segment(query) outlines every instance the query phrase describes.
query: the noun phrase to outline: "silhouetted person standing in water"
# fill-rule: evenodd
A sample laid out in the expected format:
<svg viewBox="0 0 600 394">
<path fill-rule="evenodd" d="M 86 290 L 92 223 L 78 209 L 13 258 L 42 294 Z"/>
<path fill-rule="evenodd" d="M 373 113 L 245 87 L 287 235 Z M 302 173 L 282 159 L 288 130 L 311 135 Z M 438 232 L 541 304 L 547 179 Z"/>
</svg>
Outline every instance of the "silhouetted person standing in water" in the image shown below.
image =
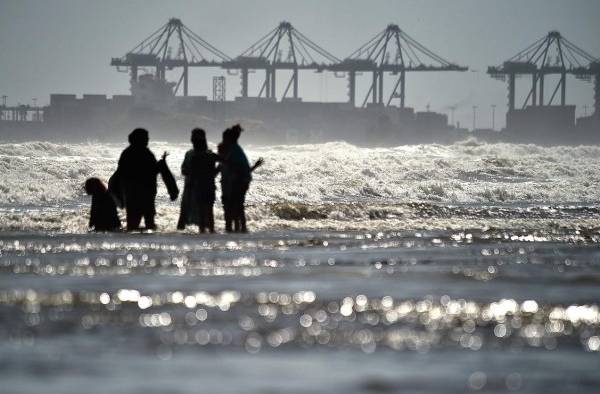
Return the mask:
<svg viewBox="0 0 600 394">
<path fill-rule="evenodd" d="M 221 199 L 223 207 L 225 224 L 225 232 L 231 232 L 234 230 L 232 225 L 233 221 L 231 203 L 231 193 L 232 183 L 230 165 L 228 161 L 230 149 L 232 142 L 231 133 L 231 129 L 229 128 L 222 133 L 222 141 L 218 146 L 218 154 L 221 159 L 221 163 L 218 169 L 221 173 L 220 181 L 221 187 Z"/>
<path fill-rule="evenodd" d="M 119 178 L 123 195 L 125 208 L 127 213 L 127 228 L 129 231 L 139 229 L 142 217 L 144 220 L 146 229 L 155 229 L 155 199 L 157 191 L 157 177 L 159 170 L 158 163 L 154 155 L 148 148 L 149 137 L 147 130 L 139 128 L 133 131 L 129 136 L 129 141 L 130 145 L 123 151 L 119 160 L 118 168 Z"/>
<path fill-rule="evenodd" d="M 245 198 L 252 178 L 251 173 L 263 164 L 263 158 L 260 159 L 251 167 L 244 151 L 238 143 L 240 135 L 243 130 L 239 124 L 237 124 L 223 133 L 223 141 L 220 147 L 219 153 L 222 157 L 224 161 L 221 180 L 222 184 L 223 203 L 225 212 L 226 226 L 226 231 L 247 232 L 246 218 L 245 213 Z"/>
<path fill-rule="evenodd" d="M 182 173 L 185 178 L 184 190 L 182 198 L 180 215 L 178 223 L 178 229 L 184 229 L 187 224 L 197 224 L 201 233 L 208 231 L 214 234 L 214 222 L 213 207 L 215 199 L 215 178 L 218 171 L 216 167 L 216 162 L 220 160 L 219 156 L 208 149 L 205 133 L 202 129 L 197 128 L 192 131 L 191 141 L 194 147 L 186 153 L 182 167 Z"/>
<path fill-rule="evenodd" d="M 114 200 L 104 184 L 99 178 L 88 178 L 85 183 L 85 190 L 87 194 L 92 196 L 91 208 L 90 213 L 89 227 L 95 231 L 116 231 L 120 229 L 121 225 Z"/>
</svg>

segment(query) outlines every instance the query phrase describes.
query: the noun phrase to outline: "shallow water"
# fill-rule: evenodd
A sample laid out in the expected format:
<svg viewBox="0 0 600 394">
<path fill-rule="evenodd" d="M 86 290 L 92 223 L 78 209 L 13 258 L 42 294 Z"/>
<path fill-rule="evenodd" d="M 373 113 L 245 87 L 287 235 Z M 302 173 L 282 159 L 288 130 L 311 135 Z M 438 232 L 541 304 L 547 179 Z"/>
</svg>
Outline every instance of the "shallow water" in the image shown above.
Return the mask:
<svg viewBox="0 0 600 394">
<path fill-rule="evenodd" d="M 121 146 L 105 145 L 0 144 L 0 161 L 3 165 L 0 217 L 0 371 L 3 393 L 41 392 L 64 393 L 94 392 L 175 393 L 208 392 L 231 393 L 296 392 L 300 393 L 439 392 L 597 392 L 600 343 L 600 232 L 598 182 L 598 147 L 556 148 L 502 144 L 488 145 L 471 142 L 449 146 L 419 146 L 384 149 L 357 148 L 343 143 L 250 149 L 250 157 L 265 156 L 268 164 L 256 174 L 248 204 L 253 234 L 200 236 L 192 230 L 174 233 L 177 205 L 166 201 L 164 189 L 159 200 L 159 224 L 164 232 L 153 234 L 87 234 L 85 228 L 88 201 L 79 188 L 86 176 L 109 176 Z M 169 162 L 174 170 L 185 149 L 184 145 L 155 144 L 154 149 L 172 151 Z"/>
</svg>

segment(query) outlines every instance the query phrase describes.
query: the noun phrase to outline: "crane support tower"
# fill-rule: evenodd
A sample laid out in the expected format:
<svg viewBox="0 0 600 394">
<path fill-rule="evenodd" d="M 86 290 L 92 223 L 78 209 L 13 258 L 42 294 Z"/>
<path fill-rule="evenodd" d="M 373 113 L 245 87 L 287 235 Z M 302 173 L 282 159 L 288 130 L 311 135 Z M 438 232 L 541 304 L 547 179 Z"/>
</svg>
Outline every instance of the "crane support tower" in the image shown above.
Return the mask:
<svg viewBox="0 0 600 394">
<path fill-rule="evenodd" d="M 277 100 L 276 75 L 277 70 L 291 70 L 292 74 L 283 93 L 282 99 L 287 98 L 291 88 L 291 96 L 295 99 L 299 99 L 298 76 L 300 70 L 313 70 L 319 72 L 326 70 L 331 65 L 339 62 L 340 60 L 308 38 L 289 23 L 284 21 L 252 45 L 241 54 L 235 58 L 222 64 L 223 67 L 229 70 L 241 70 L 241 96 L 245 98 L 250 96 L 249 87 L 249 73 L 253 70 L 265 70 L 265 78 L 258 95 Z"/>
<path fill-rule="evenodd" d="M 176 68 L 181 68 L 182 72 L 178 81 L 172 85 L 173 93 L 177 94 L 182 86 L 183 96 L 188 96 L 189 88 L 189 67 L 220 67 L 223 62 L 232 60 L 231 58 L 195 33 L 182 23 L 180 19 L 171 18 L 168 22 L 121 57 L 112 59 L 110 64 L 120 70 L 130 71 L 132 92 L 139 80 L 139 69 L 152 69 L 155 80 L 167 84 L 165 74 L 166 70 L 172 70 Z"/>
<path fill-rule="evenodd" d="M 594 79 L 595 114 L 600 115 L 600 62 L 591 55 L 565 38 L 557 31 L 551 31 L 545 36 L 541 38 L 500 65 L 488 67 L 488 73 L 491 77 L 504 81 L 508 80 L 508 103 L 509 111 L 514 111 L 516 107 L 516 78 L 523 75 L 531 77 L 531 87 L 523 105 L 523 110 L 528 106 L 536 107 L 553 106 L 560 90 L 560 106 L 566 106 L 566 77 L 570 74 L 581 80 L 590 81 Z M 546 75 L 559 75 L 558 83 L 548 91 L 546 89 Z M 552 93 L 547 101 L 547 91 Z"/>
<path fill-rule="evenodd" d="M 362 104 L 364 108 L 371 97 L 372 104 L 384 104 L 384 73 L 390 73 L 398 76 L 391 94 L 385 104 L 390 105 L 395 98 L 399 99 L 400 107 L 405 108 L 406 72 L 459 71 L 467 71 L 468 67 L 460 66 L 445 59 L 431 51 L 404 32 L 395 24 L 391 24 L 343 60 L 332 67 L 332 71 L 347 73 L 349 90 L 349 102 L 355 106 L 356 86 L 356 75 L 365 72 L 372 73 L 372 83 Z"/>
<path fill-rule="evenodd" d="M 226 80 L 224 76 L 217 76 L 213 77 L 213 101 L 216 102 L 221 102 L 219 103 L 225 102 L 226 98 Z"/>
</svg>

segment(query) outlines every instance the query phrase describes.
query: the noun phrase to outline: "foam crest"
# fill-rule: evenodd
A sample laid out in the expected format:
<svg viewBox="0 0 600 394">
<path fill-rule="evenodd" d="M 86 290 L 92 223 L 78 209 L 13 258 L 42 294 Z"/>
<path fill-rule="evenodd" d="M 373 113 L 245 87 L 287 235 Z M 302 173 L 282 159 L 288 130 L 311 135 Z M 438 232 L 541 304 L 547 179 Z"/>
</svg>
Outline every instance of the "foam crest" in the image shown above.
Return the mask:
<svg viewBox="0 0 600 394">
<path fill-rule="evenodd" d="M 452 145 L 417 145 L 388 148 L 361 148 L 342 142 L 285 146 L 251 147 L 246 150 L 251 161 L 261 156 L 267 160 L 265 166 L 256 171 L 248 200 L 253 203 L 299 202 L 308 204 L 331 203 L 398 203 L 425 201 L 454 204 L 458 203 L 591 202 L 600 200 L 600 148 L 595 146 L 563 147 L 542 147 L 534 145 L 500 144 L 484 144 L 473 139 Z M 82 186 L 85 179 L 91 176 L 107 179 L 115 169 L 118 157 L 125 144 L 55 144 L 44 142 L 30 142 L 21 144 L 0 144 L 0 204 L 11 206 L 79 203 L 84 201 Z M 151 147 L 158 157 L 164 150 L 171 152 L 168 163 L 181 184 L 179 167 L 188 145 L 152 142 Z M 166 198 L 166 192 L 159 189 L 159 198 Z"/>
</svg>

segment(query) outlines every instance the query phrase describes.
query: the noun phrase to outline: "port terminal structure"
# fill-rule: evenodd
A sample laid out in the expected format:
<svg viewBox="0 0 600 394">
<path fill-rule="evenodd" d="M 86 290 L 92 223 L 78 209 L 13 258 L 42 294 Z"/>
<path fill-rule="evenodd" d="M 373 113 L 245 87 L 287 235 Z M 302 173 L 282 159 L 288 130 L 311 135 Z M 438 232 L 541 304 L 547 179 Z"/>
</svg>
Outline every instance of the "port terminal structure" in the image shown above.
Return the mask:
<svg viewBox="0 0 600 394">
<path fill-rule="evenodd" d="M 263 97 L 276 100 L 276 80 L 277 70 L 291 70 L 292 74 L 283 93 L 282 100 L 288 98 L 289 93 L 294 100 L 299 100 L 299 70 L 312 70 L 318 72 L 323 72 L 340 60 L 329 52 L 318 45 L 295 28 L 288 22 L 281 22 L 278 26 L 247 48 L 243 53 L 231 60 L 223 63 L 222 67 L 229 70 L 241 70 L 241 97 L 246 99 L 250 96 L 248 88 L 250 70 L 264 70 L 265 78 L 257 97 Z"/>
<path fill-rule="evenodd" d="M 44 118 L 43 117 L 44 111 L 43 107 L 29 105 L 19 104 L 15 106 L 8 106 L 4 103 L 0 105 L 0 121 L 15 122 L 43 122 Z"/>
<path fill-rule="evenodd" d="M 399 99 L 399 108 L 405 108 L 406 84 L 406 72 L 456 71 L 462 72 L 467 71 L 468 67 L 457 65 L 436 54 L 418 42 L 401 29 L 397 24 L 391 24 L 343 60 L 333 65 L 328 69 L 338 72 L 344 72 L 348 73 L 349 102 L 355 106 L 356 86 L 356 74 L 363 72 L 372 73 L 372 82 L 362 104 L 364 108 L 371 97 L 371 104 L 391 105 L 394 99 Z M 397 78 L 389 98 L 384 102 L 384 73 L 390 73 Z"/>
<path fill-rule="evenodd" d="M 139 79 L 139 70 L 145 68 L 154 68 L 154 77 L 156 81 L 160 81 L 165 89 L 175 94 L 182 88 L 184 96 L 188 96 L 189 88 L 189 67 L 220 67 L 223 62 L 231 61 L 231 58 L 185 26 L 180 19 L 171 18 L 168 22 L 137 45 L 124 56 L 111 59 L 111 66 L 115 66 L 120 71 L 129 71 L 132 95 L 136 90 Z M 182 73 L 177 83 L 168 83 L 166 79 L 166 70 L 172 70 L 176 68 L 182 68 Z M 172 48 L 176 48 L 175 53 Z"/>
<path fill-rule="evenodd" d="M 571 75 L 580 80 L 594 83 L 594 113 L 589 118 L 580 118 L 576 124 L 586 129 L 597 125 L 600 114 L 600 61 L 596 58 L 567 39 L 557 31 L 551 31 L 546 35 L 539 39 L 500 65 L 488 67 L 487 72 L 491 77 L 508 83 L 508 109 L 506 123 L 507 131 L 532 130 L 532 137 L 537 138 L 539 133 L 561 133 L 568 132 L 576 126 L 575 113 L 575 106 L 567 104 L 567 76 Z M 518 107 L 516 95 L 517 81 L 518 77 L 529 77 L 531 85 L 522 106 Z M 556 83 L 547 88 L 548 81 L 553 75 Z"/>
<path fill-rule="evenodd" d="M 319 72 L 333 71 L 337 75 L 346 74 L 348 78 L 348 103 L 355 105 L 357 74 L 364 72 L 372 73 L 372 83 L 361 107 L 365 107 L 369 97 L 373 97 L 370 103 L 391 105 L 393 99 L 399 99 L 399 107 L 405 108 L 406 72 L 441 71 L 468 71 L 467 67 L 457 65 L 446 60 L 425 47 L 395 25 L 391 24 L 347 57 L 342 60 L 320 46 L 297 29 L 289 22 L 284 21 L 233 59 L 209 43 L 182 23 L 179 19 L 171 18 L 168 22 L 123 56 L 112 59 L 111 64 L 121 71 L 129 69 L 133 93 L 139 83 L 139 69 L 152 66 L 155 80 L 163 84 L 167 90 L 170 85 L 176 95 L 183 85 L 182 96 L 188 96 L 189 67 L 218 67 L 241 74 L 241 98 L 251 97 L 249 90 L 249 73 L 258 70 L 265 71 L 264 80 L 256 97 L 277 100 L 277 70 L 293 71 L 281 99 L 291 98 L 299 101 L 299 71 L 308 70 Z M 390 97 L 384 102 L 384 73 L 390 73 L 398 77 Z M 165 70 L 183 68 L 179 82 L 169 84 L 165 77 Z"/>
<path fill-rule="evenodd" d="M 345 139 L 352 142 L 389 144 L 453 141 L 469 131 L 448 123 L 448 115 L 428 111 L 417 112 L 406 105 L 406 75 L 412 72 L 465 72 L 468 68 L 449 61 L 419 43 L 396 25 L 392 23 L 345 58 L 339 58 L 320 46 L 288 22 L 282 22 L 236 57 L 231 57 L 194 32 L 177 18 L 172 18 L 123 56 L 111 59 L 110 64 L 119 71 L 129 73 L 131 92 L 127 95 L 85 94 L 80 98 L 73 94 L 51 94 L 49 106 L 7 105 L 5 95 L 0 109 L 0 129 L 9 130 L 18 138 L 26 136 L 17 129 L 46 130 L 46 135 L 53 136 L 52 130 L 73 130 L 73 138 L 84 128 L 94 135 L 104 135 L 138 125 L 163 130 L 165 137 L 171 138 L 174 131 L 201 124 L 216 130 L 233 121 L 253 122 L 266 143 L 287 142 L 271 138 L 277 130 L 291 130 L 300 136 L 322 133 L 314 141 Z M 509 94 L 506 127 L 500 134 L 495 129 L 473 129 L 486 139 L 520 141 L 539 142 L 564 141 L 570 130 L 574 132 L 568 143 L 600 142 L 600 61 L 563 37 L 557 32 L 550 33 L 500 65 L 488 67 L 488 74 L 497 79 L 508 80 Z M 302 102 L 300 74 L 305 71 L 333 74 L 348 81 L 348 97 L 344 102 Z M 212 98 L 190 95 L 190 68 L 211 68 L 240 76 L 240 95 L 227 102 L 225 76 L 214 76 Z M 592 116 L 575 119 L 575 107 L 566 104 L 567 75 L 595 83 L 595 110 Z M 530 75 L 532 84 L 522 108 L 517 106 L 516 87 L 518 78 Z M 362 73 L 369 77 L 369 88 L 364 98 L 357 102 L 356 82 Z M 285 88 L 277 89 L 282 70 L 292 77 L 283 81 Z M 392 82 L 392 89 L 385 89 L 389 96 L 384 95 L 385 84 Z M 251 78 L 259 78 L 257 91 L 255 83 L 249 84 Z"/>
</svg>

